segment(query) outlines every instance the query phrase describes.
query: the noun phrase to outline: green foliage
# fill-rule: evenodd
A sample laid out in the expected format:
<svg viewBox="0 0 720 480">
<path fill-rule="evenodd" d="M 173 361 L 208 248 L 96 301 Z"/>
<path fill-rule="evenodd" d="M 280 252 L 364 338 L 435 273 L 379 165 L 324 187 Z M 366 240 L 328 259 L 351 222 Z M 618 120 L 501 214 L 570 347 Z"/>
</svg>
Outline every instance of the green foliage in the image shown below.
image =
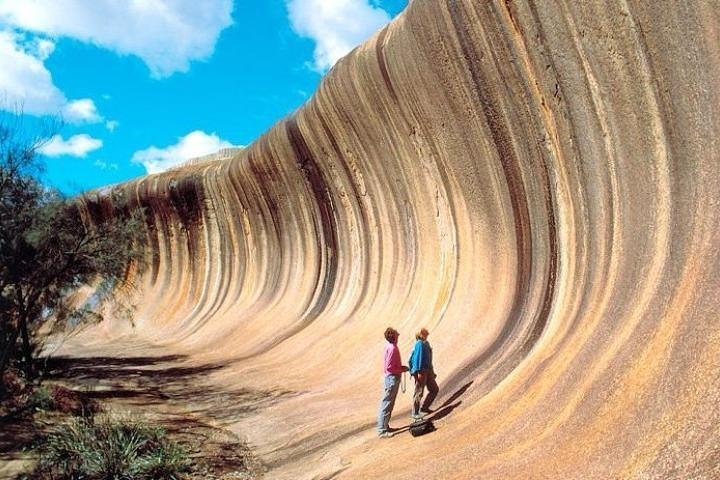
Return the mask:
<svg viewBox="0 0 720 480">
<path fill-rule="evenodd" d="M 42 343 L 42 336 L 36 333 L 49 318 L 77 320 L 78 313 L 87 313 L 87 306 L 75 305 L 67 300 L 72 292 L 82 285 L 96 283 L 99 278 L 105 286 L 122 281 L 129 265 L 140 260 L 139 241 L 146 231 L 142 209 L 130 207 L 122 189 L 67 199 L 55 190 L 47 188 L 35 177 L 39 167 L 35 153 L 50 136 L 25 136 L 14 124 L 9 126 L 0 119 L 0 374 L 14 361 L 23 360 L 27 377 L 33 378 L 32 361 Z M 94 302 L 98 304 L 111 288 L 99 288 Z"/>
<path fill-rule="evenodd" d="M 33 390 L 28 401 L 31 407 L 37 410 L 52 410 L 54 407 L 54 400 L 52 392 L 48 388 L 44 386 L 39 386 Z"/>
<path fill-rule="evenodd" d="M 188 471 L 190 466 L 185 449 L 167 438 L 164 430 L 132 419 L 103 416 L 94 420 L 84 419 L 76 419 L 62 426 L 49 436 L 40 449 L 40 460 L 37 473 L 42 478 L 78 478 L 98 480 L 122 479 L 127 480 L 178 479 L 182 473 Z"/>
<path fill-rule="evenodd" d="M 139 467 L 147 479 L 174 479 L 179 478 L 178 473 L 187 471 L 190 467 L 186 449 L 177 443 L 171 442 L 164 442 L 161 447 L 150 451 L 143 457 L 138 460 Z"/>
</svg>

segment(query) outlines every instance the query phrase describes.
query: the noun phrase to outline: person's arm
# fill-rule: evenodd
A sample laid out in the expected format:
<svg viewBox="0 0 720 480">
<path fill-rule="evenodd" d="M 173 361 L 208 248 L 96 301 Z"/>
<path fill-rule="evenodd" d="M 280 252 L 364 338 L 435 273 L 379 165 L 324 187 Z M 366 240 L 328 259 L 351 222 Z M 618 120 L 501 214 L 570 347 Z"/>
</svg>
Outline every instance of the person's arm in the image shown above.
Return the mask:
<svg viewBox="0 0 720 480">
<path fill-rule="evenodd" d="M 385 371 L 389 371 L 389 368 L 391 364 L 392 351 L 387 348 L 386 347 L 384 351 L 383 364 L 383 370 Z"/>
<path fill-rule="evenodd" d="M 420 364 L 421 365 L 421 369 L 425 371 L 429 371 L 432 367 L 432 353 L 428 342 L 426 341 L 421 342 L 422 348 L 421 347 L 422 354 L 421 358 L 422 360 Z"/>
<path fill-rule="evenodd" d="M 416 342 L 411 356 L 410 367 L 410 373 L 415 374 L 422 370 L 423 359 L 423 355 L 421 342 Z"/>
<path fill-rule="evenodd" d="M 401 356 L 398 347 L 395 345 L 393 345 L 391 351 L 390 359 L 388 365 L 388 371 L 393 374 L 400 374 L 405 371 L 401 360 Z"/>
<path fill-rule="evenodd" d="M 426 359 L 423 342 L 419 341 L 415 343 L 417 352 L 416 357 L 416 372 L 415 377 L 418 382 L 423 382 L 426 371 Z"/>
<path fill-rule="evenodd" d="M 414 372 L 414 362 L 415 350 L 413 347 L 413 350 L 412 350 L 408 361 L 409 371 L 412 375 Z"/>
<path fill-rule="evenodd" d="M 427 354 L 426 345 L 422 340 L 417 343 L 418 352 L 417 359 L 417 365 L 418 363 L 417 370 L 425 372 L 429 368 L 428 361 L 429 359 Z"/>
</svg>

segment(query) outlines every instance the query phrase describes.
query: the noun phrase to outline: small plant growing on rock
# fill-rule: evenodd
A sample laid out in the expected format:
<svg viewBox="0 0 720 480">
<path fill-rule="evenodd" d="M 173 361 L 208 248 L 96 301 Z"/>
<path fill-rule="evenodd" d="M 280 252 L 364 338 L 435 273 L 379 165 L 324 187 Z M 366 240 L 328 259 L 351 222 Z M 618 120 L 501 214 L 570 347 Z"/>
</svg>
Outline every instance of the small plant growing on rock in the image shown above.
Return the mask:
<svg viewBox="0 0 720 480">
<path fill-rule="evenodd" d="M 44 386 L 40 386 L 35 388 L 30 396 L 28 401 L 31 407 L 37 410 L 49 411 L 54 409 L 55 405 L 53 394 L 51 390 Z"/>
<path fill-rule="evenodd" d="M 101 480 L 119 479 L 130 480 L 179 479 L 190 467 L 186 451 L 183 447 L 167 438 L 165 430 L 133 419 L 103 415 L 94 419 L 81 417 L 62 425 L 49 435 L 40 449 L 40 460 L 37 469 L 29 478 L 46 479 L 73 479 L 77 478 Z"/>
</svg>

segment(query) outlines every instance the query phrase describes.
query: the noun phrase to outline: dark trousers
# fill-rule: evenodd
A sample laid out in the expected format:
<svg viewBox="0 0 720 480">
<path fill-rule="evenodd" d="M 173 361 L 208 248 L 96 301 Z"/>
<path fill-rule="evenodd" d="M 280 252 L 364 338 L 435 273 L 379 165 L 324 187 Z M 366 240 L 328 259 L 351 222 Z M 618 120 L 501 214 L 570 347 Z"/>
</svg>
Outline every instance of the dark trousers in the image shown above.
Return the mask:
<svg viewBox="0 0 720 480">
<path fill-rule="evenodd" d="M 418 380 L 418 376 L 414 376 L 415 380 L 415 388 L 413 400 L 414 400 L 412 414 L 417 415 L 421 409 L 424 410 L 428 410 L 435 398 L 439 390 L 436 380 L 436 376 L 434 372 L 431 371 L 424 374 L 422 380 Z M 425 388 L 428 390 L 428 395 L 422 403 L 422 408 L 420 407 Z"/>
</svg>

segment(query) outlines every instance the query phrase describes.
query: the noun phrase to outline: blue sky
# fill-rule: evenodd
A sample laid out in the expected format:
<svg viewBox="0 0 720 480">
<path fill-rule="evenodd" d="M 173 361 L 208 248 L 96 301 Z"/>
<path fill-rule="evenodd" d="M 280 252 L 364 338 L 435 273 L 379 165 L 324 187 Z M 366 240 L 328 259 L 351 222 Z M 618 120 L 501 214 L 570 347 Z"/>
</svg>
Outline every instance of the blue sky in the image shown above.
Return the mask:
<svg viewBox="0 0 720 480">
<path fill-rule="evenodd" d="M 132 3 L 113 0 L 0 0 L 0 107 L 11 110 L 21 103 L 26 114 L 39 119 L 59 114 L 65 122 L 61 132 L 42 150 L 46 168 L 44 181 L 70 194 L 166 169 L 190 157 L 210 153 L 222 147 L 249 144 L 280 119 L 304 103 L 332 64 L 405 8 L 407 0 L 165 0 L 137 0 Z"/>
</svg>

